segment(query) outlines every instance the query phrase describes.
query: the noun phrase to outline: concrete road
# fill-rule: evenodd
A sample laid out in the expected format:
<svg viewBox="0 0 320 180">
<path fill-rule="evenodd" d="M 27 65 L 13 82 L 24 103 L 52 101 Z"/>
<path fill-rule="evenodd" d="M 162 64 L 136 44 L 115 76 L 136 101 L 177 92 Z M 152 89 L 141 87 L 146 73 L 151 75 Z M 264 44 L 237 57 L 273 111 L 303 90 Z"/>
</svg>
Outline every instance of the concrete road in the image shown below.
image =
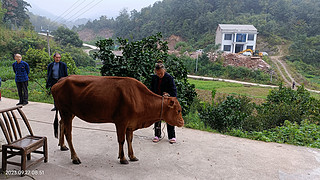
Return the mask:
<svg viewBox="0 0 320 180">
<path fill-rule="evenodd" d="M 176 128 L 177 140 L 177 144 L 169 144 L 167 136 L 158 143 L 152 143 L 153 132 L 152 127 L 135 131 L 134 134 L 133 146 L 135 154 L 140 160 L 136 162 L 131 162 L 127 165 L 120 164 L 118 158 L 118 145 L 116 137 L 115 128 L 113 124 L 90 124 L 75 118 L 73 124 L 73 142 L 77 153 L 82 162 L 79 166 L 72 164 L 69 151 L 64 152 L 60 151 L 57 145 L 59 141 L 53 137 L 53 128 L 52 124 L 54 117 L 54 112 L 50 112 L 53 105 L 49 104 L 31 102 L 22 108 L 29 120 L 35 134 L 48 137 L 49 159 L 48 163 L 41 163 L 30 168 L 30 172 L 36 172 L 42 175 L 29 175 L 24 177 L 0 175 L 0 179 L 56 179 L 81 180 L 96 179 L 100 180 L 113 179 L 117 180 L 122 179 L 138 180 L 145 179 L 158 179 L 162 180 L 173 179 L 201 179 L 205 180 L 212 179 L 234 179 L 245 180 L 249 179 L 266 180 L 280 179 L 281 180 L 320 179 L 320 150 L 311 148 L 294 146 L 285 144 L 269 143 L 239 138 L 184 128 Z M 0 110 L 13 106 L 19 101 L 7 98 L 3 98 L 0 102 Z M 8 165 L 8 169 L 12 170 L 17 167 Z M 125 154 L 127 150 L 125 146 Z"/>
</svg>

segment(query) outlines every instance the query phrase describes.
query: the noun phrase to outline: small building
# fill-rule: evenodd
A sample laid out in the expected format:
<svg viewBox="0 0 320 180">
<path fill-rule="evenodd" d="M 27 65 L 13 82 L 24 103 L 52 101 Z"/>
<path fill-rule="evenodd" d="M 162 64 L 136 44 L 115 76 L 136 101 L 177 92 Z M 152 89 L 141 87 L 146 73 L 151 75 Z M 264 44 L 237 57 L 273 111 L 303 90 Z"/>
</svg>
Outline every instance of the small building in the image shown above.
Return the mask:
<svg viewBox="0 0 320 180">
<path fill-rule="evenodd" d="M 216 45 L 220 44 L 220 50 L 225 52 L 236 53 L 240 52 L 247 49 L 250 49 L 254 51 L 256 47 L 256 43 L 257 35 L 258 33 L 256 28 L 252 25 L 246 25 L 226 24 L 219 24 L 216 30 L 216 36 L 215 43 Z"/>
</svg>

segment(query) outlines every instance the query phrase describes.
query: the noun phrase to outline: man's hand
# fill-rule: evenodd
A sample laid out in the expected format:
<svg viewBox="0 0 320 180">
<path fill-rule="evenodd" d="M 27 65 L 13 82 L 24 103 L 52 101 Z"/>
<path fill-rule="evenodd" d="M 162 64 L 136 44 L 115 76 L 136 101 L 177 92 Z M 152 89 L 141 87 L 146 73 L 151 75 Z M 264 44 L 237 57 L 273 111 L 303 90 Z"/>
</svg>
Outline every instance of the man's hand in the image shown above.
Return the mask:
<svg viewBox="0 0 320 180">
<path fill-rule="evenodd" d="M 163 92 L 163 96 L 169 97 L 170 96 L 167 92 Z"/>
</svg>

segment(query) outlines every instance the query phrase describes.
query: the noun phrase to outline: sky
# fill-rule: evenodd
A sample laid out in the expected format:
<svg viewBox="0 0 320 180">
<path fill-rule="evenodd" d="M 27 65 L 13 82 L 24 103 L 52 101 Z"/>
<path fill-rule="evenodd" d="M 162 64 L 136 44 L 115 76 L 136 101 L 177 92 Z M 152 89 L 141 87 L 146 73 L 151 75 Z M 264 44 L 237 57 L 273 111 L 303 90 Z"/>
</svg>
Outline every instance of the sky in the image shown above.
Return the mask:
<svg viewBox="0 0 320 180">
<path fill-rule="evenodd" d="M 156 2 L 162 0 L 53 0 L 55 1 L 49 0 L 24 0 L 29 3 L 32 7 L 28 7 L 29 11 L 35 14 L 48 17 L 48 13 L 44 12 L 44 10 L 56 16 L 58 22 L 62 18 L 72 21 L 82 18 L 93 19 L 97 19 L 101 16 L 104 15 L 109 18 L 114 17 L 114 18 L 118 16 L 120 11 L 126 8 L 129 12 L 134 9 L 140 11 L 144 7 L 151 6 Z"/>
</svg>

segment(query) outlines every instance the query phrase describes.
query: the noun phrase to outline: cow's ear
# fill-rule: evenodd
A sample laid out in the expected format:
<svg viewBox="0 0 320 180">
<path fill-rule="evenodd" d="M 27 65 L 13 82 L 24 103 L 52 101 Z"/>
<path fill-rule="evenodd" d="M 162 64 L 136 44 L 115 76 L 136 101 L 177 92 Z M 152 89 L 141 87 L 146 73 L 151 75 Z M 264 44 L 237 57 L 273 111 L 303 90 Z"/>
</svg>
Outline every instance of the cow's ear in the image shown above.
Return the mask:
<svg viewBox="0 0 320 180">
<path fill-rule="evenodd" d="M 168 107 L 173 108 L 175 102 L 174 101 L 170 99 L 168 105 Z"/>
</svg>

